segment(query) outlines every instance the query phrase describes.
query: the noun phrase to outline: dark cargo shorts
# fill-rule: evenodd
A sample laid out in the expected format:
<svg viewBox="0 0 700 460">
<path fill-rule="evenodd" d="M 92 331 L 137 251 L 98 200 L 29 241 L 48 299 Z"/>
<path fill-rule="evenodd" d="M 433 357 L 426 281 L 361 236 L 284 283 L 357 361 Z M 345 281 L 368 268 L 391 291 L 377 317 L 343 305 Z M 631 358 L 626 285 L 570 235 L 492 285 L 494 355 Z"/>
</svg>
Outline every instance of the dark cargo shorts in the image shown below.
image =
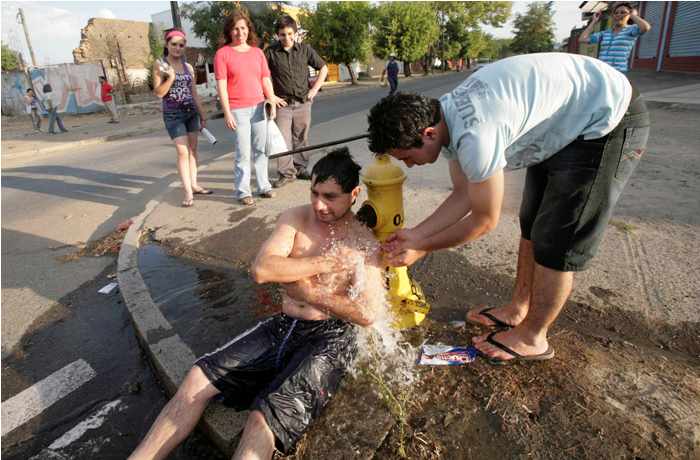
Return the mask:
<svg viewBox="0 0 700 460">
<path fill-rule="evenodd" d="M 631 103 L 624 117 L 615 129 L 602 138 L 590 140 L 577 139 L 545 161 L 528 168 L 520 212 L 520 225 L 523 238 L 533 242 L 535 261 L 540 265 L 559 271 L 580 271 L 585 269 L 597 250 L 615 205 L 646 149 L 650 126 L 649 114 L 642 98 L 637 96 Z"/>
<path fill-rule="evenodd" d="M 221 391 L 225 404 L 238 410 L 254 409 L 261 411 L 276 440 L 276 447 L 285 454 L 293 447 L 314 418 L 318 417 L 322 409 L 339 387 L 342 378 L 356 353 L 356 328 L 345 321 L 334 319 L 320 321 L 300 320 L 281 314 L 265 320 L 217 350 L 198 359 L 195 364 L 200 367 L 215 388 Z"/>
</svg>

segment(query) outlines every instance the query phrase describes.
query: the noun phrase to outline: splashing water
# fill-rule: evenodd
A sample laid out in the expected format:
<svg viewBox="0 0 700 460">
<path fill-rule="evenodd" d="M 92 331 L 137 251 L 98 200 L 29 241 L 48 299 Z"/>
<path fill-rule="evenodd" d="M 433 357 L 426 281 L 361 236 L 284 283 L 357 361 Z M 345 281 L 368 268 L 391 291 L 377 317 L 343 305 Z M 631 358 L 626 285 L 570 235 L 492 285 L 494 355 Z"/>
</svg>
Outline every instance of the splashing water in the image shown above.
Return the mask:
<svg viewBox="0 0 700 460">
<path fill-rule="evenodd" d="M 366 313 L 375 319 L 370 327 L 359 328 L 358 337 L 358 355 L 349 372 L 356 377 L 359 372 L 368 372 L 374 380 L 390 386 L 406 387 L 415 381 L 414 370 L 417 350 L 405 341 L 400 331 L 393 328 L 394 317 L 388 297 L 387 288 L 383 279 L 375 279 L 368 275 L 367 266 L 373 260 L 382 260 L 379 256 L 380 247 L 379 243 L 365 226 L 353 222 L 348 227 L 346 232 L 332 232 L 327 251 L 328 255 L 342 257 L 348 273 L 352 273 L 346 292 L 349 298 L 356 301 L 363 297 L 373 301 L 363 303 L 363 307 L 374 310 Z M 324 280 L 332 289 L 341 283 L 348 283 L 348 278 L 341 275 L 331 275 Z M 339 238 L 339 233 L 345 233 L 343 239 Z"/>
</svg>

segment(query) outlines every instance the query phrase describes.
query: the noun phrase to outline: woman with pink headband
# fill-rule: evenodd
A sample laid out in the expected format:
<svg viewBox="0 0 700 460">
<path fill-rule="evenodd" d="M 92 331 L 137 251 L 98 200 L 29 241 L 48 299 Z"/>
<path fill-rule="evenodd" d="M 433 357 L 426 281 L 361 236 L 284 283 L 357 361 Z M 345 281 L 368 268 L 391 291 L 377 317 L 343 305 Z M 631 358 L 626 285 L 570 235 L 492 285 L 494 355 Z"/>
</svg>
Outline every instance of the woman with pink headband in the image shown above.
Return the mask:
<svg viewBox="0 0 700 460">
<path fill-rule="evenodd" d="M 192 207 L 195 194 L 211 194 L 212 192 L 199 186 L 197 180 L 197 170 L 198 156 L 197 147 L 199 131 L 206 126 L 206 117 L 195 86 L 193 67 L 185 61 L 186 36 L 180 29 L 172 29 L 166 32 L 164 55 L 162 61 L 156 61 L 153 68 L 154 94 L 163 100 L 163 115 L 165 127 L 174 143 L 177 153 L 177 165 L 184 191 L 183 207 Z"/>
<path fill-rule="evenodd" d="M 250 206 L 255 204 L 250 186 L 251 178 L 251 156 L 255 172 L 258 195 L 263 198 L 274 198 L 274 193 L 268 177 L 268 159 L 265 154 L 266 126 L 264 107 L 266 98 L 272 108 L 271 118 L 275 118 L 276 104 L 287 105 L 283 100 L 275 96 L 266 59 L 262 51 L 259 47 L 253 24 L 249 17 L 239 9 L 226 19 L 224 26 L 225 44 L 215 54 L 215 75 L 217 82 L 217 89 L 224 115 L 226 127 L 233 131 L 235 150 L 235 161 L 234 178 L 235 196 L 241 205 Z"/>
</svg>

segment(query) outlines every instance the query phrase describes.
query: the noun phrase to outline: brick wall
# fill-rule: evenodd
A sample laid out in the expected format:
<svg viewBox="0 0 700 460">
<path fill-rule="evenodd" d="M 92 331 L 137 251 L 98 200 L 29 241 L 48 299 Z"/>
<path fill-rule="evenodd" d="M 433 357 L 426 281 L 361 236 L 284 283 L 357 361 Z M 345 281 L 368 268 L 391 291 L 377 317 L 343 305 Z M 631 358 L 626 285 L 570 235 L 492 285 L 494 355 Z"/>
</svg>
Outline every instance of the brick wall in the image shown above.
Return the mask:
<svg viewBox="0 0 700 460">
<path fill-rule="evenodd" d="M 98 18 L 91 18 L 81 32 L 80 46 L 73 50 L 74 61 L 76 64 L 114 60 L 118 58 L 117 43 L 120 50 L 126 69 L 139 69 L 146 68 L 149 63 L 150 48 L 149 41 L 149 22 Z"/>
</svg>

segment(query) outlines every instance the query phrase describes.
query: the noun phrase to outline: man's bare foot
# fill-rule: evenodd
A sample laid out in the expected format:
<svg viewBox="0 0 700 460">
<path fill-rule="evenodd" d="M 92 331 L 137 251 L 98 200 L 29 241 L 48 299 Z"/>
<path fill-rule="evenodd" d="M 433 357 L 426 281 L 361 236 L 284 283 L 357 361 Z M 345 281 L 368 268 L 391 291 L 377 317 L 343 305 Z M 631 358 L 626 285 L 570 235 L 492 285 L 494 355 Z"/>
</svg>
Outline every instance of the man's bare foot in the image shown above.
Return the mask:
<svg viewBox="0 0 700 460">
<path fill-rule="evenodd" d="M 533 338 L 531 334 L 525 333 L 522 327 L 501 331 L 493 332 L 477 337 L 473 337 L 472 341 L 483 357 L 490 359 L 492 362 L 518 360 L 542 360 L 549 359 L 554 356 L 554 352 L 550 347 L 546 338 Z"/>
<path fill-rule="evenodd" d="M 472 309 L 467 312 L 466 321 L 470 323 L 490 327 L 515 327 L 524 319 L 527 314 L 528 308 L 526 307 L 516 306 L 512 304 L 508 304 L 500 307 L 488 307 L 483 305 Z"/>
</svg>

